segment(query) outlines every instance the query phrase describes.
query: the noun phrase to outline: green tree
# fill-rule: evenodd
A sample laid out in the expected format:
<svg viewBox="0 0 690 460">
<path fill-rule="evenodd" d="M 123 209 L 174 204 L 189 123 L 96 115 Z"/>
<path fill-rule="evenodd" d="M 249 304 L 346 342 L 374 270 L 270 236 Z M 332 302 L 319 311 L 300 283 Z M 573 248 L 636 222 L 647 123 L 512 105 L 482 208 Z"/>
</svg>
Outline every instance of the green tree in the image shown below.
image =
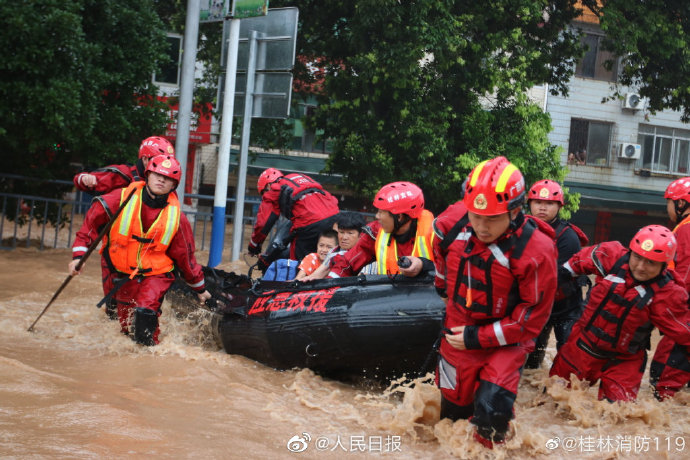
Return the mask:
<svg viewBox="0 0 690 460">
<path fill-rule="evenodd" d="M 524 168 L 528 181 L 546 177 L 561 179 L 564 174 L 558 160 L 558 152 L 548 143 L 549 119 L 523 97 L 526 89 L 547 82 L 553 92 L 567 93 L 567 82 L 574 68 L 574 59 L 583 51 L 576 31 L 566 27 L 579 13 L 573 0 L 511 0 L 484 2 L 427 0 L 407 1 L 359 0 L 355 2 L 299 0 L 289 2 L 271 1 L 272 7 L 290 4 L 300 7 L 299 54 L 325 58 L 330 63 L 325 82 L 325 90 L 313 122 L 335 140 L 329 170 L 343 173 L 349 186 L 370 197 L 381 184 L 396 180 L 412 180 L 423 188 L 430 207 L 437 210 L 458 198 L 460 184 L 477 161 L 502 154 Z"/>
<path fill-rule="evenodd" d="M 152 0 L 32 0 L 20 2 L 0 2 L 0 14 L 3 18 L 3 26 L 0 31 L 0 156 L 4 171 L 49 179 L 71 179 L 73 162 L 96 166 L 134 160 L 140 140 L 148 136 L 164 132 L 167 115 L 162 104 L 155 99 L 157 89 L 150 78 L 165 58 L 165 28 L 154 8 Z"/>
<path fill-rule="evenodd" d="M 648 108 L 652 113 L 665 109 L 671 109 L 682 112 L 681 117 L 684 122 L 690 122 L 690 74 L 687 70 L 690 66 L 690 3 L 685 0 L 662 0 L 642 1 L 620 0 L 583 0 L 583 4 L 599 17 L 602 30 L 606 33 L 605 48 L 615 53 L 620 58 L 619 71 L 619 79 L 611 97 L 621 97 L 625 87 L 629 86 L 638 89 L 641 96 L 648 98 Z"/>
</svg>

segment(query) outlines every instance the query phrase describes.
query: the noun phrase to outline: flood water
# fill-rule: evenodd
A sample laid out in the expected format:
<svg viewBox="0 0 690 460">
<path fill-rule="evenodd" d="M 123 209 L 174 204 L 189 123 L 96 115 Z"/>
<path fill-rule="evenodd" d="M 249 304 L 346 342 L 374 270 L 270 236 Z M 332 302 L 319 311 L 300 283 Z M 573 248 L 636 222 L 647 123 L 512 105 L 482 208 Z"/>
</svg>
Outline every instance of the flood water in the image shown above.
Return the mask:
<svg viewBox="0 0 690 460">
<path fill-rule="evenodd" d="M 595 389 L 579 388 L 568 390 L 547 379 L 548 368 L 524 372 L 519 391 L 512 440 L 490 452 L 471 440 L 472 427 L 466 421 L 451 422 L 438 420 L 439 394 L 432 382 L 422 379 L 387 389 L 371 384 L 347 384 L 323 378 L 308 370 L 277 371 L 240 356 L 228 355 L 210 339 L 207 313 L 201 311 L 185 316 L 176 315 L 167 300 L 161 320 L 161 345 L 150 348 L 141 347 L 119 333 L 118 325 L 95 306 L 102 296 L 98 254 L 89 259 L 82 275 L 74 278 L 35 327 L 34 333 L 26 330 L 65 279 L 72 251 L 63 249 L 40 251 L 32 248 L 0 252 L 0 458 L 139 458 L 146 455 L 164 458 L 287 458 L 367 458 L 414 459 L 491 458 L 522 459 L 599 458 L 690 459 L 690 392 L 686 389 L 670 401 L 659 403 L 652 397 L 646 373 L 637 403 L 613 404 L 597 401 Z M 219 267 L 246 273 L 244 261 Z M 550 348 L 546 356 L 549 366 L 555 350 Z M 208 256 L 200 253 L 199 260 L 205 262 Z"/>
</svg>

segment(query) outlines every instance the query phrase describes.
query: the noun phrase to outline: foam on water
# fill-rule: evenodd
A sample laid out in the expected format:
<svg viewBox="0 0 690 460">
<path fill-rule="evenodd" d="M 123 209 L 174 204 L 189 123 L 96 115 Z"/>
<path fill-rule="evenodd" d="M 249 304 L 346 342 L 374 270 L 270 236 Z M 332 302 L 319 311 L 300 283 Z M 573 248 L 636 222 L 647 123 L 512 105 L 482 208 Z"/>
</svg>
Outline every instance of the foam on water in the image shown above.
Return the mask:
<svg viewBox="0 0 690 460">
<path fill-rule="evenodd" d="M 557 458 L 688 458 L 689 449 L 678 440 L 689 441 L 690 419 L 688 408 L 690 393 L 687 389 L 671 400 L 659 403 L 652 396 L 646 374 L 637 403 L 611 404 L 596 400 L 596 389 L 576 381 L 570 390 L 556 379 L 548 379 L 548 368 L 526 371 L 522 377 L 509 441 L 490 452 L 472 440 L 473 426 L 466 421 L 439 421 L 440 397 L 431 374 L 411 381 L 401 378 L 385 388 L 368 381 L 355 385 L 329 380 L 304 369 L 279 372 L 245 358 L 225 354 L 211 338 L 210 314 L 202 309 L 176 312 L 166 301 L 161 319 L 161 345 L 149 348 L 138 346 L 119 332 L 119 325 L 94 306 L 102 295 L 97 256 L 87 264 L 84 274 L 74 279 L 31 332 L 25 331 L 66 276 L 69 251 L 24 249 L 0 254 L 0 456 L 12 458 L 40 457 L 67 458 L 132 458 L 148 455 L 176 458 L 296 458 L 362 458 L 374 456 L 401 459 L 494 458 L 498 459 Z M 286 446 L 294 438 L 293 446 L 308 446 L 299 454 L 291 453 Z M 606 438 L 617 443 L 615 450 L 605 445 Z M 549 348 L 547 362 L 556 350 Z"/>
</svg>

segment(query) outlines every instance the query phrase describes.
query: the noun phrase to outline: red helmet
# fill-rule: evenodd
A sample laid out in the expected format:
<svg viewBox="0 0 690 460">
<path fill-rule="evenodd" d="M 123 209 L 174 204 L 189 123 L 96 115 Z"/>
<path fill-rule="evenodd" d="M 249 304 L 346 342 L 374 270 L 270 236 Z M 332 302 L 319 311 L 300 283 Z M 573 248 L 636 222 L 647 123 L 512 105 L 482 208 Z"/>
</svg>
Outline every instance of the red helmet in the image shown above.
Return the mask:
<svg viewBox="0 0 690 460">
<path fill-rule="evenodd" d="M 412 218 L 417 218 L 421 215 L 424 208 L 424 198 L 422 190 L 414 184 L 410 182 L 399 181 L 391 183 L 383 186 L 377 193 L 372 204 L 378 209 L 388 211 L 394 214 L 406 214 Z"/>
<path fill-rule="evenodd" d="M 179 184 L 181 177 L 181 166 L 174 156 L 168 155 L 159 155 L 150 159 L 146 170 L 146 175 L 151 172 L 154 172 L 170 178 L 174 180 Z"/>
<path fill-rule="evenodd" d="M 645 258 L 655 261 L 668 263 L 674 259 L 677 246 L 676 238 L 670 230 L 663 226 L 659 225 L 650 225 L 640 229 L 631 241 L 629 247 L 632 251 Z"/>
<path fill-rule="evenodd" d="M 528 201 L 532 199 L 548 201 L 558 201 L 562 207 L 564 204 L 564 200 L 562 188 L 557 182 L 546 179 L 537 182 L 533 184 L 528 193 L 527 198 Z"/>
<path fill-rule="evenodd" d="M 266 186 L 274 182 L 284 175 L 283 173 L 275 168 L 268 168 L 262 172 L 258 179 L 257 186 L 259 193 L 262 193 Z"/>
<path fill-rule="evenodd" d="M 676 201 L 682 199 L 686 201 L 690 202 L 690 177 L 685 177 L 675 180 L 670 183 L 666 189 L 664 196 L 665 199 L 670 199 Z"/>
<path fill-rule="evenodd" d="M 139 149 L 139 158 L 151 158 L 160 155 L 175 156 L 175 151 L 173 145 L 165 138 L 157 136 L 153 136 L 145 139 L 142 142 Z"/>
<path fill-rule="evenodd" d="M 506 158 L 501 156 L 490 160 L 486 160 L 478 164 L 471 172 L 466 183 L 463 201 L 468 210 L 476 214 L 488 216 L 502 214 L 519 207 L 523 203 L 525 195 L 525 183 L 522 172 Z"/>
</svg>

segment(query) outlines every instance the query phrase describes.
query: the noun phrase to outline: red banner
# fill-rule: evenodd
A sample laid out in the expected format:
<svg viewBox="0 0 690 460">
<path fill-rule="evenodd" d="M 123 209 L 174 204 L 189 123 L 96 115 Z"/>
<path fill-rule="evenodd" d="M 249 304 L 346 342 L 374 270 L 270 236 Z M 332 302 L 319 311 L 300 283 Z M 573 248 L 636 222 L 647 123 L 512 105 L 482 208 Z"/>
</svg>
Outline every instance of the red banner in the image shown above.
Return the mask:
<svg viewBox="0 0 690 460">
<path fill-rule="evenodd" d="M 190 124 L 189 144 L 207 144 L 211 142 L 212 106 L 209 102 L 204 105 L 196 104 L 193 108 Z M 170 140 L 174 142 L 177 132 L 177 118 L 179 103 L 170 106 L 169 113 L 170 121 L 167 126 L 165 136 Z M 160 97 L 164 102 L 171 98 Z"/>
</svg>

